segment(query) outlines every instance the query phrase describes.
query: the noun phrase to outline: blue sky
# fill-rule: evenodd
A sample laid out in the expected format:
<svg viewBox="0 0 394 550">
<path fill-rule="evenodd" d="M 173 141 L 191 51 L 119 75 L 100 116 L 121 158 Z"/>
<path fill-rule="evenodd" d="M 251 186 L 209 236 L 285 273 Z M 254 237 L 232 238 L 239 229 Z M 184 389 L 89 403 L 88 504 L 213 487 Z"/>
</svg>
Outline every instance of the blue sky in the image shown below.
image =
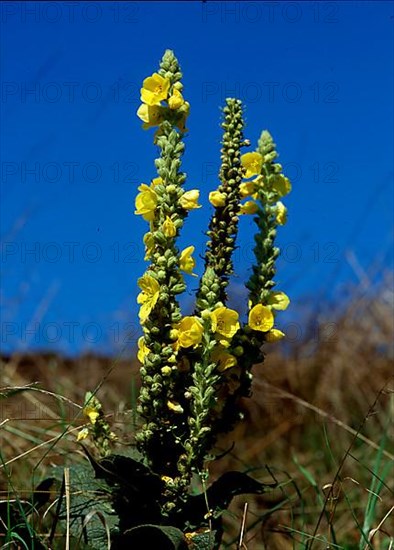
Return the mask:
<svg viewBox="0 0 394 550">
<path fill-rule="evenodd" d="M 137 185 L 155 177 L 153 131 L 143 131 L 135 113 L 139 105 L 139 89 L 144 78 L 154 72 L 166 47 L 175 50 L 184 72 L 184 94 L 191 105 L 183 168 L 188 173 L 187 189 L 199 187 L 204 208 L 190 214 L 179 243 L 182 247 L 193 243 L 202 254 L 210 212 L 207 193 L 216 187 L 220 145 L 220 109 L 226 96 L 237 96 L 245 102 L 246 134 L 254 147 L 262 129 L 269 129 L 277 143 L 280 159 L 293 183 L 293 191 L 286 200 L 290 221 L 278 232 L 282 255 L 278 263 L 278 286 L 292 297 L 292 310 L 282 315 L 284 326 L 318 301 L 339 299 L 361 271 L 378 264 L 377 277 L 392 266 L 393 194 L 393 5 L 389 2 L 196 2 L 29 3 L 2 2 L 1 187 L 2 349 L 50 348 L 72 353 L 83 350 L 110 351 L 129 350 L 138 335 L 136 296 L 138 292 L 136 281 L 145 269 L 141 239 L 147 225 L 133 214 Z M 232 294 L 244 297 L 244 282 L 251 264 L 253 221 L 242 219 Z M 184 302 L 186 311 L 191 302 L 196 281 L 192 278 Z M 196 271 L 202 273 L 201 259 Z"/>
</svg>

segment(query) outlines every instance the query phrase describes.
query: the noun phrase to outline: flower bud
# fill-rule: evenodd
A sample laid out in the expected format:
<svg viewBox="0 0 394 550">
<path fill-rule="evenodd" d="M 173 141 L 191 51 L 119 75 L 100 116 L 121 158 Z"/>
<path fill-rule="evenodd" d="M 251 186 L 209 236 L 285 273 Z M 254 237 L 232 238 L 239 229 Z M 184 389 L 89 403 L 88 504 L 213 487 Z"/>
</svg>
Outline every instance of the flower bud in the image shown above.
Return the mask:
<svg viewBox="0 0 394 550">
<path fill-rule="evenodd" d="M 233 355 L 234 355 L 238 357 L 242 356 L 244 352 L 244 348 L 243 347 L 239 345 L 240 346 L 236 346 L 232 351 Z"/>
<path fill-rule="evenodd" d="M 155 242 L 162 245 L 165 245 L 167 241 L 165 235 L 160 231 L 155 231 L 153 234 Z"/>
<path fill-rule="evenodd" d="M 183 283 L 180 283 L 173 285 L 171 289 L 173 293 L 174 294 L 178 294 L 182 293 L 186 289 L 186 285 Z"/>
<path fill-rule="evenodd" d="M 207 309 L 204 309 L 200 314 L 201 318 L 204 320 L 210 320 L 211 318 L 211 311 Z"/>
<path fill-rule="evenodd" d="M 176 323 L 180 321 L 182 319 L 182 315 L 181 312 L 177 311 L 179 312 L 174 311 L 176 312 L 172 312 L 172 317 L 171 315 L 172 322 Z"/>
<path fill-rule="evenodd" d="M 157 384 L 153 384 L 151 388 L 151 393 L 156 396 L 158 396 L 161 392 L 163 388 L 164 387 L 160 384 L 155 383 Z"/>
<path fill-rule="evenodd" d="M 154 354 L 152 358 L 152 362 L 154 366 L 159 366 L 161 363 L 161 356 L 158 354 Z"/>
<path fill-rule="evenodd" d="M 167 376 L 171 375 L 172 370 L 171 367 L 167 366 L 163 366 L 165 367 L 162 367 L 161 371 L 163 375 L 163 376 Z"/>
<path fill-rule="evenodd" d="M 177 265 L 178 261 L 176 257 L 174 256 L 167 260 L 167 268 L 170 269 Z"/>
</svg>

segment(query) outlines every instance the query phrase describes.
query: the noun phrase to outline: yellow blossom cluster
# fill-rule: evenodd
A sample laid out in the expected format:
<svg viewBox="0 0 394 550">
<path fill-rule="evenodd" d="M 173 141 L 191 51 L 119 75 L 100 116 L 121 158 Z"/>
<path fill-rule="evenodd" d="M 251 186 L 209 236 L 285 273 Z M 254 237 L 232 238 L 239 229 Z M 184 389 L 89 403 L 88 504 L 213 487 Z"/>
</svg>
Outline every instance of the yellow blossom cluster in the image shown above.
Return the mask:
<svg viewBox="0 0 394 550">
<path fill-rule="evenodd" d="M 237 359 L 230 348 L 232 340 L 240 328 L 239 315 L 237 311 L 223 306 L 220 306 L 209 313 L 211 324 L 211 329 L 218 343 L 213 349 L 211 354 L 211 358 L 218 366 L 219 373 L 237 366 Z"/>
<path fill-rule="evenodd" d="M 290 302 L 288 297 L 285 293 L 278 291 L 270 293 L 267 303 L 264 305 L 260 303 L 253 306 L 249 311 L 248 322 L 249 327 L 257 331 L 265 333 L 265 339 L 269 342 L 274 342 L 284 337 L 284 333 L 278 329 L 274 328 L 274 310 L 286 310 Z"/>
<path fill-rule="evenodd" d="M 254 201 L 249 200 L 240 207 L 239 214 L 256 214 L 259 209 L 259 205 L 255 202 L 258 198 L 260 188 L 264 188 L 274 193 L 276 197 L 280 198 L 288 194 L 291 190 L 291 185 L 289 179 L 282 174 L 271 175 L 268 180 L 261 172 L 263 165 L 266 159 L 258 152 L 250 152 L 241 156 L 241 161 L 245 171 L 245 178 L 249 181 L 245 181 L 240 184 L 240 194 L 241 198 L 252 198 Z M 275 206 L 276 208 L 276 221 L 278 225 L 284 225 L 287 220 L 287 209 L 281 201 L 277 201 Z M 255 179 L 251 180 L 252 176 Z"/>
<path fill-rule="evenodd" d="M 155 72 L 150 76 L 144 79 L 141 91 L 141 99 L 142 103 L 137 111 L 137 115 L 144 123 L 142 128 L 146 129 L 157 126 L 169 117 L 171 112 L 177 112 L 181 115 L 178 119 L 177 124 L 182 131 L 185 131 L 185 122 L 189 113 L 190 105 L 184 99 L 180 90 L 179 82 L 172 85 L 169 79 Z"/>
<path fill-rule="evenodd" d="M 222 306 L 210 311 L 204 311 L 201 318 L 194 316 L 185 316 L 175 327 L 171 334 L 175 340 L 173 347 L 175 351 L 181 348 L 195 348 L 202 343 L 206 326 L 204 328 L 204 320 L 208 322 L 209 327 L 208 332 L 213 335 L 217 343 L 214 347 L 211 356 L 212 361 L 218 365 L 219 371 L 223 371 L 228 369 L 237 365 L 237 359 L 229 350 L 232 339 L 240 328 L 239 317 L 238 311 Z M 142 363 L 148 351 L 142 340 L 139 343 L 139 357 Z"/>
<path fill-rule="evenodd" d="M 84 440 L 90 436 L 91 439 L 101 456 L 106 456 L 110 451 L 110 444 L 117 439 L 115 434 L 112 432 L 103 412 L 101 403 L 92 392 L 87 392 L 85 396 L 85 405 L 83 408 L 83 415 L 89 420 L 89 424 L 83 428 L 78 432 L 77 439 L 78 442 Z"/>
<path fill-rule="evenodd" d="M 139 317 L 142 324 L 144 324 L 158 301 L 160 294 L 160 285 L 157 279 L 148 273 L 146 273 L 138 279 L 138 286 L 140 287 L 141 291 L 137 297 L 137 303 L 140 304 Z M 194 246 L 190 246 L 181 251 L 179 258 L 179 269 L 185 273 L 194 276 L 198 276 L 192 272 L 196 264 L 195 260 L 192 255 L 195 248 Z M 172 226 L 170 222 L 168 225 L 168 232 L 172 231 Z M 149 239 L 144 238 L 146 244 Z M 149 232 L 144 237 L 151 235 Z"/>
<path fill-rule="evenodd" d="M 222 368 L 228 368 L 236 364 L 236 359 L 227 350 L 233 337 L 240 328 L 240 324 L 238 320 L 239 315 L 236 311 L 225 307 L 220 307 L 208 314 L 211 323 L 210 332 L 214 334 L 219 344 L 215 349 L 214 356 L 214 361 L 220 363 Z M 172 329 L 172 336 L 175 341 L 173 347 L 175 351 L 181 348 L 194 348 L 201 344 L 204 332 L 204 326 L 202 320 L 196 316 L 186 316 Z M 140 294 L 139 301 L 148 309 L 153 307 L 157 300 L 157 294 L 156 285 L 152 284 L 151 280 L 145 280 L 143 284 L 140 278 L 139 284 L 144 287 L 145 291 Z M 149 352 L 149 348 L 145 344 L 144 337 L 140 337 L 138 341 L 138 358 L 142 364 Z"/>
<path fill-rule="evenodd" d="M 154 246 L 154 239 L 152 233 L 152 222 L 155 220 L 158 206 L 158 196 L 154 188 L 163 184 L 162 178 L 158 177 L 153 179 L 149 186 L 143 183 L 138 188 L 139 192 L 136 197 L 135 202 L 135 214 L 143 216 L 143 219 L 151 223 L 151 229 L 144 237 L 146 260 L 150 259 Z M 183 193 L 179 200 L 179 204 L 184 210 L 189 211 L 200 208 L 198 201 L 200 192 L 197 188 Z M 195 262 L 190 254 L 194 251 L 194 247 L 188 247 L 181 253 L 180 262 L 180 269 L 189 274 L 192 274 L 192 270 L 195 266 Z M 167 215 L 162 225 L 161 229 L 165 237 L 170 238 L 176 237 L 177 233 L 177 229 L 174 216 L 171 217 Z"/>
<path fill-rule="evenodd" d="M 241 162 L 243 166 L 246 180 L 241 183 L 239 189 L 241 198 L 254 199 L 248 200 L 240 206 L 239 214 L 255 214 L 259 212 L 260 207 L 257 201 L 259 200 L 259 191 L 262 190 L 267 194 L 274 199 L 273 212 L 276 224 L 283 225 L 287 222 L 287 210 L 283 203 L 278 199 L 288 194 L 291 190 L 291 185 L 287 177 L 280 173 L 267 176 L 264 172 L 263 167 L 267 160 L 260 152 L 250 152 L 241 156 Z M 282 310 L 286 309 L 289 303 L 288 297 L 282 292 L 271 292 L 268 299 L 267 303 L 259 303 L 254 305 L 250 304 L 250 308 L 248 319 L 248 326 L 254 330 L 265 333 L 265 340 L 269 342 L 273 342 L 283 338 L 284 333 L 278 329 L 274 328 L 274 310 Z"/>
</svg>

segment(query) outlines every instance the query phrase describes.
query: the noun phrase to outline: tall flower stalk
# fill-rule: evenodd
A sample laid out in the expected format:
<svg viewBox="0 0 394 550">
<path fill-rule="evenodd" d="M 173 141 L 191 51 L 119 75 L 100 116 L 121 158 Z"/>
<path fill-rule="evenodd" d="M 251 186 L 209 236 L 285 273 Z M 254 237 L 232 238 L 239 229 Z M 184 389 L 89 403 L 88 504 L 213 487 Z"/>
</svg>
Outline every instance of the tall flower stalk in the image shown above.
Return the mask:
<svg viewBox="0 0 394 550">
<path fill-rule="evenodd" d="M 227 297 L 226 288 L 233 270 L 232 255 L 234 251 L 238 227 L 238 216 L 240 196 L 239 190 L 244 170 L 241 163 L 241 147 L 247 144 L 243 139 L 243 128 L 242 105 L 240 100 L 229 98 L 223 110 L 223 134 L 221 154 L 220 184 L 217 190 L 210 193 L 210 201 L 215 208 L 209 226 L 207 247 L 205 255 L 205 269 L 202 276 L 196 300 L 196 313 L 202 317 L 204 329 L 201 359 L 195 362 L 192 378 L 192 384 L 189 388 L 191 402 L 189 422 L 190 430 L 190 440 L 187 444 L 188 465 L 191 470 L 201 471 L 207 453 L 218 435 L 215 420 L 216 411 L 219 402 L 220 386 L 224 381 L 223 370 L 237 364 L 229 348 L 232 338 L 239 329 L 238 313 L 226 307 Z"/>
<path fill-rule="evenodd" d="M 290 181 L 282 172 L 282 166 L 275 162 L 278 156 L 275 144 L 269 132 L 265 130 L 261 134 L 256 152 L 245 153 L 241 158 L 246 180 L 240 185 L 240 194 L 246 201 L 241 207 L 241 212 L 255 214 L 254 220 L 257 228 L 254 248 L 255 262 L 252 268 L 252 273 L 245 286 L 249 289 L 248 312 L 248 321 L 237 334 L 233 344 L 238 351 L 241 368 L 235 391 L 225 402 L 222 416 L 225 420 L 220 427 L 223 432 L 243 417 L 239 407 L 240 398 L 250 396 L 252 380 L 252 367 L 264 361 L 263 346 L 265 342 L 275 342 L 280 340 L 286 335 L 274 325 L 277 312 L 288 307 L 289 299 L 283 291 L 273 291 L 276 284 L 274 279 L 276 271 L 275 263 L 280 253 L 280 248 L 276 245 L 277 227 L 287 222 L 287 209 L 280 200 L 291 191 Z"/>
<path fill-rule="evenodd" d="M 214 308 L 219 302 L 223 305 L 227 301 L 226 288 L 233 270 L 232 256 L 235 246 L 236 237 L 238 229 L 238 219 L 240 195 L 240 186 L 244 172 L 241 162 L 240 148 L 248 143 L 243 140 L 243 130 L 242 105 L 240 100 L 229 98 L 223 110 L 224 120 L 222 124 L 223 132 L 221 155 L 221 164 L 219 176 L 221 182 L 217 190 L 210 193 L 209 198 L 215 209 L 209 225 L 207 249 L 205 255 L 205 271 L 202 277 L 196 301 L 196 311 L 200 312 L 207 308 Z"/>
<path fill-rule="evenodd" d="M 278 158 L 275 144 L 269 132 L 265 130 L 260 137 L 256 153 L 245 154 L 244 163 L 252 176 L 257 176 L 251 183 L 254 188 L 256 197 L 259 203 L 259 208 L 255 219 L 258 230 L 255 236 L 256 245 L 254 251 L 256 260 L 251 277 L 246 285 L 250 292 L 249 296 L 252 306 L 260 303 L 278 309 L 283 309 L 283 305 L 289 301 L 281 294 L 271 292 L 275 285 L 274 279 L 276 271 L 275 263 L 280 251 L 275 244 L 278 226 L 286 223 L 288 211 L 280 199 L 291 191 L 291 185 L 289 180 L 282 172 L 282 166 L 274 161 Z M 252 167 L 253 158 L 255 163 Z"/>
<path fill-rule="evenodd" d="M 146 272 L 138 281 L 141 291 L 138 297 L 140 305 L 140 319 L 144 334 L 139 343 L 139 358 L 143 364 L 141 368 L 142 386 L 139 398 L 139 412 L 146 422 L 137 436 L 138 447 L 148 459 L 153 470 L 165 476 L 177 476 L 177 459 L 182 452 L 181 438 L 184 434 L 185 419 L 179 397 L 179 388 L 184 385 L 185 372 L 178 368 L 177 348 L 174 344 L 174 328 L 182 319 L 177 297 L 186 287 L 181 270 L 183 266 L 187 272 L 190 266 L 185 265 L 185 255 L 176 247 L 176 238 L 189 211 L 197 207 L 198 191 L 185 192 L 182 186 L 186 176 L 180 169 L 184 148 L 183 137 L 189 106 L 182 96 L 181 72 L 177 60 L 171 51 L 167 50 L 164 55 L 158 72 L 145 79 L 141 94 L 142 104 L 137 113 L 144 122 L 145 127 L 158 127 L 155 137 L 160 153 L 155 162 L 158 174 L 149 185 L 143 184 L 136 199 L 136 213 L 142 215 L 149 224 L 149 230 L 145 235 L 146 258 L 150 263 Z M 183 419 L 175 421 L 179 414 Z"/>
</svg>

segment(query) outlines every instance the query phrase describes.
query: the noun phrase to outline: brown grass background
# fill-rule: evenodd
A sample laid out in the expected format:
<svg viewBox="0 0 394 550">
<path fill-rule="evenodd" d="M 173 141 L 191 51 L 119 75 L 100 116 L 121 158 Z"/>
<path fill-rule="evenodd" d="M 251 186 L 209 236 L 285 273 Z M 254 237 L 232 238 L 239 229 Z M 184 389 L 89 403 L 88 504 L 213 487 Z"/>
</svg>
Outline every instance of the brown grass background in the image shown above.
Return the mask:
<svg viewBox="0 0 394 550">
<path fill-rule="evenodd" d="M 274 476 L 279 488 L 260 497 L 238 496 L 225 516 L 226 533 L 223 548 L 235 548 L 246 503 L 248 507 L 246 518 L 247 531 L 243 539 L 244 548 L 277 550 L 303 547 L 301 532 L 313 535 L 322 509 L 317 493 L 326 498 L 325 508 L 328 512 L 317 527 L 317 533 L 330 539 L 329 524 L 334 526 L 337 538 L 344 548 L 356 548 L 361 537 L 353 515 L 362 523 L 375 461 L 382 436 L 393 413 L 393 294 L 391 273 L 374 289 L 361 283 L 349 290 L 347 303 L 319 309 L 310 321 L 305 320 L 303 339 L 283 346 L 268 344 L 266 362 L 254 368 L 253 396 L 243 403 L 245 420 L 219 442 L 215 454 L 227 453 L 222 458 L 208 464 L 212 481 L 224 471 L 232 469 L 247 471 L 257 479 L 271 483 Z M 15 353 L 1 358 L 1 386 L 11 388 L 34 384 L 34 389 L 1 400 L 0 446 L 4 463 L 0 471 L 1 500 L 29 495 L 34 485 L 49 474 L 52 464 L 70 465 L 84 458 L 75 441 L 75 434 L 84 421 L 80 411 L 85 392 L 100 386 L 97 394 L 102 402 L 109 421 L 119 438 L 118 449 L 124 451 L 133 443 L 133 405 L 138 386 L 138 365 L 133 358 L 110 358 L 88 355 L 72 359 L 50 353 Z M 392 475 L 379 496 L 376 515 L 377 522 L 383 518 L 393 504 L 394 484 Z M 394 523 L 392 513 L 372 541 L 378 549 L 394 534 Z M 384 462 L 391 460 L 394 452 L 391 426 L 383 457 Z M 298 464 L 307 471 L 315 482 L 316 488 L 301 470 Z M 328 548 L 327 544 L 316 541 L 313 548 Z M 317 322 L 320 328 L 318 336 L 315 329 Z M 353 516 L 348 502 L 352 502 Z"/>
</svg>

